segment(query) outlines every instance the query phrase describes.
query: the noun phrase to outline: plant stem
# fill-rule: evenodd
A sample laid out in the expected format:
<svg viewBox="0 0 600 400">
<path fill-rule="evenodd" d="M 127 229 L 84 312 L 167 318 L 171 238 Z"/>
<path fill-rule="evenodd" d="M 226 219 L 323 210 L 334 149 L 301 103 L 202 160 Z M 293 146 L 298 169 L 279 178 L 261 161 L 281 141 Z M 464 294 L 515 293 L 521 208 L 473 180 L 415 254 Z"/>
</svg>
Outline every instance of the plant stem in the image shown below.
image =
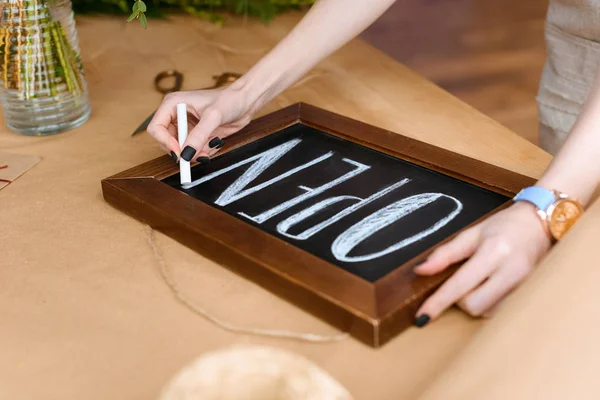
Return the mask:
<svg viewBox="0 0 600 400">
<path fill-rule="evenodd" d="M 53 0 L 6 0 L 9 2 L 3 13 L 5 21 L 0 28 L 0 64 L 3 80 L 3 85 L 6 89 L 15 90 L 20 98 L 27 100 L 43 95 L 54 96 L 65 92 L 77 95 L 83 91 L 82 67 L 77 53 L 69 41 L 65 30 L 60 21 L 53 19 L 53 14 L 50 9 Z"/>
</svg>

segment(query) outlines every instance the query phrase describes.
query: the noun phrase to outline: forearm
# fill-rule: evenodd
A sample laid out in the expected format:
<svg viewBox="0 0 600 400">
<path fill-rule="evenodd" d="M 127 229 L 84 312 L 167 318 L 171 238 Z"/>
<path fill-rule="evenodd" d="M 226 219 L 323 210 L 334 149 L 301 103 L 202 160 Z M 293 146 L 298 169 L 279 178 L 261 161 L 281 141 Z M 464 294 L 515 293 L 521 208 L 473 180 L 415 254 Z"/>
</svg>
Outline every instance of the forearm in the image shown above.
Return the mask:
<svg viewBox="0 0 600 400">
<path fill-rule="evenodd" d="M 358 0 L 354 1 L 342 0 L 319 0 L 315 4 L 298 24 L 284 39 L 233 86 L 234 89 L 241 89 L 260 106 L 269 101 L 295 82 L 322 60 L 351 40 L 377 19 L 395 0 Z"/>
<path fill-rule="evenodd" d="M 577 198 L 585 204 L 589 203 L 596 189 L 600 176 L 600 75 L 598 75 L 596 82 L 581 113 L 566 142 L 538 183 L 539 186 L 559 190 Z"/>
</svg>

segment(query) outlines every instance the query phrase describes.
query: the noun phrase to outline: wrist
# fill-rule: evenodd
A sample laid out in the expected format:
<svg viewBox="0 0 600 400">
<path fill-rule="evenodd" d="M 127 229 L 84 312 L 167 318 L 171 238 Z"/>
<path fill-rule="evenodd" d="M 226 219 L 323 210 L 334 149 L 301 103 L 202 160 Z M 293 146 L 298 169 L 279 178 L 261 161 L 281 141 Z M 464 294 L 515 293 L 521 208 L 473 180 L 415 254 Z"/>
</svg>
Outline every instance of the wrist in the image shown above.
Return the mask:
<svg viewBox="0 0 600 400">
<path fill-rule="evenodd" d="M 511 207 L 514 210 L 519 213 L 527 224 L 535 227 L 537 231 L 539 227 L 540 236 L 542 236 L 546 239 L 551 243 L 555 241 L 551 234 L 545 221 L 541 217 L 540 219 L 539 211 L 536 206 L 531 203 L 524 201 L 519 201 L 514 203 Z"/>
<path fill-rule="evenodd" d="M 566 234 L 583 214 L 583 207 L 578 200 L 562 192 L 545 188 L 538 185 L 525 188 L 514 197 L 515 205 L 522 204 L 526 206 L 533 206 L 535 211 L 547 232 L 554 242 L 563 238 Z"/>
<path fill-rule="evenodd" d="M 261 108 L 279 93 L 281 85 L 277 79 L 277 75 L 260 72 L 250 71 L 241 77 L 231 85 L 225 89 L 226 93 L 232 97 L 243 98 L 246 105 L 251 109 L 255 111 Z"/>
<path fill-rule="evenodd" d="M 546 171 L 535 185 L 541 187 L 551 190 L 557 190 L 561 192 L 566 193 L 582 202 L 586 206 L 593 198 L 600 172 L 597 162 L 591 160 L 598 160 L 597 156 L 592 156 L 585 154 L 572 155 L 573 151 L 565 143 L 565 148 L 556 156 Z M 580 132 L 575 131 L 570 135 L 581 134 Z M 589 144 L 589 148 L 598 147 Z"/>
<path fill-rule="evenodd" d="M 302 75 L 306 69 L 307 57 L 306 56 L 298 58 L 300 54 L 305 54 L 301 51 L 294 51 L 295 47 L 290 44 L 283 46 L 280 42 L 275 48 L 259 61 L 231 87 L 235 90 L 241 90 L 246 98 L 251 102 L 257 104 L 259 109 L 283 91 Z"/>
<path fill-rule="evenodd" d="M 544 176 L 534 185 L 548 190 L 561 192 L 562 193 L 567 193 L 569 196 L 577 199 L 584 205 L 588 204 L 591 199 L 595 189 L 593 185 L 586 184 L 586 182 L 580 182 L 580 177 L 570 177 L 569 179 L 561 177 Z"/>
</svg>

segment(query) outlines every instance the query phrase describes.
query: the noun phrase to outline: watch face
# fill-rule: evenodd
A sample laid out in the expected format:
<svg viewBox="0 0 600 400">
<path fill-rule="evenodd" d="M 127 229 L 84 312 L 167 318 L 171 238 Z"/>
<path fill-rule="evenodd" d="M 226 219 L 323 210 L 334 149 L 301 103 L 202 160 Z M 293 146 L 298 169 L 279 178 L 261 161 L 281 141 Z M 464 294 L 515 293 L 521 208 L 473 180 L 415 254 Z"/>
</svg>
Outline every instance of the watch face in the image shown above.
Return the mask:
<svg viewBox="0 0 600 400">
<path fill-rule="evenodd" d="M 552 210 L 548 218 L 550 232 L 555 239 L 560 240 L 576 222 L 583 212 L 583 210 L 579 204 L 574 201 L 566 199 L 567 200 L 560 200 L 552 206 Z"/>
</svg>

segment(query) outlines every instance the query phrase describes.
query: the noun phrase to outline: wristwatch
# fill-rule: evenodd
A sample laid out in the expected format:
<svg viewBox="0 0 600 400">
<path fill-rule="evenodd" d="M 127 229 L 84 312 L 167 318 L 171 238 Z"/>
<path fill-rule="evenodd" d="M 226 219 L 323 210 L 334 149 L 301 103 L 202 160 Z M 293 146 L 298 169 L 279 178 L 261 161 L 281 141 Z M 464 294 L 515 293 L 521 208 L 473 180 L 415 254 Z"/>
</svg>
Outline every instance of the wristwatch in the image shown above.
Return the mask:
<svg viewBox="0 0 600 400">
<path fill-rule="evenodd" d="M 521 190 L 513 199 L 514 202 L 523 201 L 529 202 L 537 208 L 537 212 L 543 223 L 545 230 L 554 241 L 561 240 L 584 212 L 583 207 L 580 202 L 559 191 L 546 189 L 541 187 L 533 186 Z"/>
</svg>

